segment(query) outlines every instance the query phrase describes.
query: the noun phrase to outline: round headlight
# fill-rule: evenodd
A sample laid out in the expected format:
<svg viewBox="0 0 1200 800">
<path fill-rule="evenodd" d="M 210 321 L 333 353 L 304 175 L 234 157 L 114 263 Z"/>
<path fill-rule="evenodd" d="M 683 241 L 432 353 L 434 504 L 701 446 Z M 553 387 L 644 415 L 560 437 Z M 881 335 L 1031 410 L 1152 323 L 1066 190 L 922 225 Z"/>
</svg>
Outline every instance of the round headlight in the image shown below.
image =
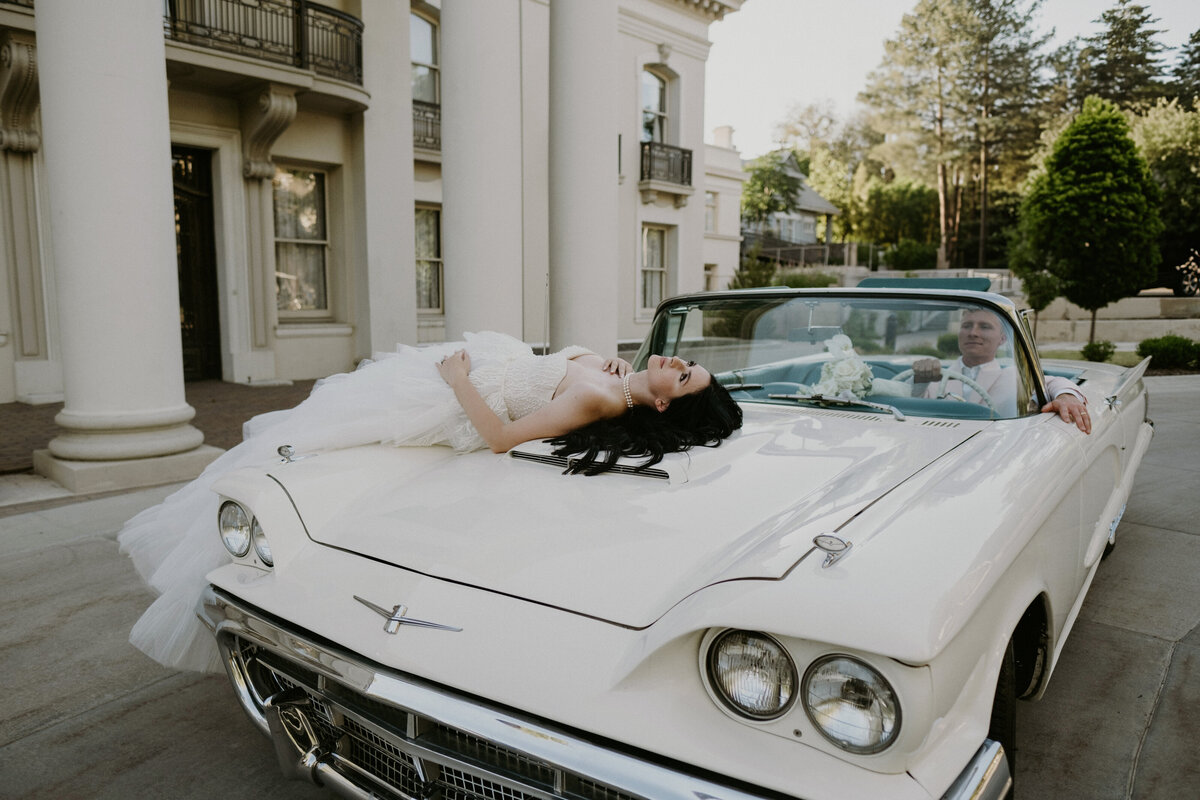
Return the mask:
<svg viewBox="0 0 1200 800">
<path fill-rule="evenodd" d="M 273 566 L 273 562 L 270 545 L 256 517 L 252 522 L 251 529 L 251 537 L 255 551 L 261 561 L 265 565 L 269 567 Z"/>
<path fill-rule="evenodd" d="M 710 645 L 707 658 L 709 682 L 717 696 L 735 713 L 757 720 L 768 720 L 782 715 L 790 706 L 794 699 L 797 682 L 797 672 L 790 656 L 780 644 L 765 634 L 741 630 L 730 630 L 719 635 Z"/>
<path fill-rule="evenodd" d="M 816 660 L 805 673 L 803 689 L 804 706 L 811 721 L 824 736 L 843 750 L 858 754 L 873 754 L 882 751 L 893 743 L 899 731 L 901 718 L 899 702 L 892 687 L 877 671 L 858 659 L 842 655 L 832 655 Z"/>
<path fill-rule="evenodd" d="M 235 557 L 245 556 L 249 550 L 251 542 L 251 521 L 247 513 L 237 502 L 227 501 L 221 505 L 219 512 L 219 531 L 222 542 L 227 550 Z"/>
</svg>

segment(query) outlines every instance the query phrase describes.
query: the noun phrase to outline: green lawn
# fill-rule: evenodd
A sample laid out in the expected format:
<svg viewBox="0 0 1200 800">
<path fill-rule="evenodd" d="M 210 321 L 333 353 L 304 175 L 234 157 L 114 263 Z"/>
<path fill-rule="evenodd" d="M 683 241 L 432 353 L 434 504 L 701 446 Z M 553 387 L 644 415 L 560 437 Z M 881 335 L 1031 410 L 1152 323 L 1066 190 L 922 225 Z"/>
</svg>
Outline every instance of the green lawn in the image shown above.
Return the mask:
<svg viewBox="0 0 1200 800">
<path fill-rule="evenodd" d="M 1079 350 L 1061 350 L 1039 349 L 1040 357 L 1050 359 L 1061 359 L 1084 360 Z M 1121 366 L 1132 367 L 1139 363 L 1142 359 L 1134 351 L 1117 351 L 1108 362 Z"/>
</svg>

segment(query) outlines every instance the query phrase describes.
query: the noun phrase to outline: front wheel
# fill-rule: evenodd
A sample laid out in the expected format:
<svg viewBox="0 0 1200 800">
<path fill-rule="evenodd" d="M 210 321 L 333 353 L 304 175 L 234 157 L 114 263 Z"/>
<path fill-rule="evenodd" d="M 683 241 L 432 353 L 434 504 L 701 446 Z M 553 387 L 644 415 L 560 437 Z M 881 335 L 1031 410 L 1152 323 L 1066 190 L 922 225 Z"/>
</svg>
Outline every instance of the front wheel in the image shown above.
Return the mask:
<svg viewBox="0 0 1200 800">
<path fill-rule="evenodd" d="M 989 727 L 988 738 L 999 742 L 1003 747 L 1007 757 L 1010 773 L 1015 785 L 1016 727 L 1016 670 L 1014 646 L 1010 639 L 1002 661 L 995 692 Z M 1008 798 L 1013 798 L 1013 790 L 1009 789 Z"/>
</svg>

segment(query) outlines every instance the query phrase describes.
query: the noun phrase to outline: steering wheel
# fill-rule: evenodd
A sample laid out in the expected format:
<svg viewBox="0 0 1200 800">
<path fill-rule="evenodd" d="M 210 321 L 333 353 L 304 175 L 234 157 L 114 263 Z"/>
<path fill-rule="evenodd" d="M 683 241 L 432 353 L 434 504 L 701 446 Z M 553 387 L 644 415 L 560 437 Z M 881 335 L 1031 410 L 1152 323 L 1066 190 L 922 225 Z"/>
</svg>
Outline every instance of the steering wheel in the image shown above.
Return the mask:
<svg viewBox="0 0 1200 800">
<path fill-rule="evenodd" d="M 947 381 L 951 379 L 960 381 L 979 395 L 983 402 L 990 410 L 994 416 L 1000 416 L 998 410 L 990 396 L 975 380 L 956 371 L 943 368 L 937 398 L 945 400 Z M 893 376 L 892 380 L 909 382 L 913 382 L 914 371 L 910 368 Z M 964 398 L 952 397 L 951 399 L 967 402 Z"/>
</svg>

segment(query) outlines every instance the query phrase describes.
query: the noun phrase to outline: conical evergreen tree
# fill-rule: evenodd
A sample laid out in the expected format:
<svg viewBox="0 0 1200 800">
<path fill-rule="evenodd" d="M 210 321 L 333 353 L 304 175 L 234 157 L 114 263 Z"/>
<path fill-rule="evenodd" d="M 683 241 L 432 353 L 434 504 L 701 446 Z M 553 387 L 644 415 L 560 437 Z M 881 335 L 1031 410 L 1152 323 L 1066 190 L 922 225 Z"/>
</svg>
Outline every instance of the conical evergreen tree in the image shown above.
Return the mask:
<svg viewBox="0 0 1200 800">
<path fill-rule="evenodd" d="M 1159 192 L 1130 135 L 1127 119 L 1114 104 L 1095 97 L 1085 99 L 1083 110 L 1058 138 L 1042 172 L 1034 182 L 1021 208 L 1021 226 L 1028 252 L 1026 260 L 1030 269 L 1044 269 L 1058 279 L 1063 296 L 1093 314 L 1089 341 L 1094 340 L 1095 311 L 1142 288 L 1152 280 L 1159 259 L 1157 239 L 1162 227 L 1158 214 Z"/>
</svg>

